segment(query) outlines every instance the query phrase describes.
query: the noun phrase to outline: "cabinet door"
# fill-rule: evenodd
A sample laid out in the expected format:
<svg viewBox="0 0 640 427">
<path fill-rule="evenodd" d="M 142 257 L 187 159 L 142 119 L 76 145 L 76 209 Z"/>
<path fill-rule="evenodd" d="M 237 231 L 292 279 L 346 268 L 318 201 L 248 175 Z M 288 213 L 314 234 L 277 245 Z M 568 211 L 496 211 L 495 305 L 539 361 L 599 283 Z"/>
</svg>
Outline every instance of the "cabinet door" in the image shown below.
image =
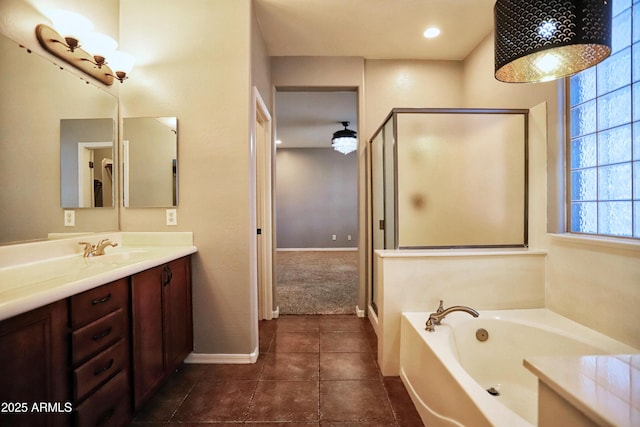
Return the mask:
<svg viewBox="0 0 640 427">
<path fill-rule="evenodd" d="M 193 338 L 192 313 L 190 263 L 190 257 L 186 257 L 168 263 L 168 270 L 171 279 L 163 282 L 164 305 L 165 311 L 165 336 L 167 369 L 171 371 L 177 368 L 193 349 Z"/>
<path fill-rule="evenodd" d="M 163 331 L 162 287 L 163 265 L 131 276 L 132 302 L 132 331 L 133 353 L 134 403 L 136 411 L 145 402 L 156 389 L 164 378 L 165 368 L 164 362 Z"/>
<path fill-rule="evenodd" d="M 0 413 L 0 426 L 69 426 L 71 408 L 70 401 L 68 359 L 68 334 L 67 321 L 68 313 L 66 301 L 60 301 L 49 305 L 0 322 L 0 402 L 3 406 Z"/>
</svg>

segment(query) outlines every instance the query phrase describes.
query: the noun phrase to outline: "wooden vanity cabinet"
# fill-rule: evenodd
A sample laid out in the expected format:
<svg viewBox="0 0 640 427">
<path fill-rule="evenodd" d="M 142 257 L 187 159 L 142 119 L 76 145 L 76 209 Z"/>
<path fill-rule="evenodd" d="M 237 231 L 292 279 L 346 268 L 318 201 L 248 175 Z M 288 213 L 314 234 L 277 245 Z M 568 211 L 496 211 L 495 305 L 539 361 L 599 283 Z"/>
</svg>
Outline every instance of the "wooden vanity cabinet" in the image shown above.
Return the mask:
<svg viewBox="0 0 640 427">
<path fill-rule="evenodd" d="M 67 301 L 60 301 L 5 320 L 0 322 L 0 406 L 0 426 L 31 427 L 35 426 L 58 427 L 70 425 L 71 416 L 68 359 L 68 344 Z"/>
<path fill-rule="evenodd" d="M 73 296 L 69 300 L 70 324 L 72 328 L 71 339 L 72 387 L 75 425 L 79 427 L 105 425 L 116 427 L 129 424 L 131 409 L 130 389 L 129 302 L 129 279 L 125 278 Z"/>
<path fill-rule="evenodd" d="M 162 383 L 184 360 L 193 348 L 192 323 L 190 257 L 184 257 L 146 271 L 135 274 L 131 278 L 133 374 L 134 406 L 136 411 L 146 402 Z"/>
<path fill-rule="evenodd" d="M 109 426 L 116 427 L 128 425 L 133 414 L 183 361 L 193 348 L 191 302 L 191 282 L 190 257 L 186 256 L 168 263 L 98 287 L 0 322 L 0 426 L 27 427 Z"/>
</svg>

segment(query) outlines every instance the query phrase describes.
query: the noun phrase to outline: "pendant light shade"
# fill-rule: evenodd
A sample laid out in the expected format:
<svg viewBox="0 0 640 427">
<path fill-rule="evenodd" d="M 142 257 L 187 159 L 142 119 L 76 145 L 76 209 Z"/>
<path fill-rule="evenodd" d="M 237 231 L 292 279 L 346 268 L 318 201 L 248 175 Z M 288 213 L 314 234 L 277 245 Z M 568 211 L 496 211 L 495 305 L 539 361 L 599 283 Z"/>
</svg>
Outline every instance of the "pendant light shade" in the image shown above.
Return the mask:
<svg viewBox="0 0 640 427">
<path fill-rule="evenodd" d="M 597 64 L 609 56 L 611 52 L 611 17 L 612 13 L 611 0 L 593 0 L 573 1 L 555 0 L 539 1 L 497 0 L 494 8 L 495 26 L 495 76 L 497 80 L 512 83 L 538 82 L 551 80 L 571 75 Z"/>
<path fill-rule="evenodd" d="M 347 128 L 350 122 L 346 121 L 341 122 L 344 127 L 344 129 L 337 131 L 333 133 L 332 142 L 332 147 L 337 151 L 345 155 L 356 150 L 357 150 L 357 133 L 354 131 Z"/>
</svg>

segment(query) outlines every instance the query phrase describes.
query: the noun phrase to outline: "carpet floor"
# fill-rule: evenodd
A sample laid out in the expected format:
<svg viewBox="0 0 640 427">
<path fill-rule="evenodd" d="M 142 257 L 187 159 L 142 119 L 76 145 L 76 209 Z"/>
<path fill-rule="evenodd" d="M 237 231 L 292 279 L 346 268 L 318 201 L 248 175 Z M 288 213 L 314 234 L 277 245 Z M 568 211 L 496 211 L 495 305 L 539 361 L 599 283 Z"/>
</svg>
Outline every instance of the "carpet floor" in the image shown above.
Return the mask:
<svg viewBox="0 0 640 427">
<path fill-rule="evenodd" d="M 278 251 L 276 255 L 276 298 L 281 314 L 354 314 L 358 300 L 358 251 Z"/>
</svg>

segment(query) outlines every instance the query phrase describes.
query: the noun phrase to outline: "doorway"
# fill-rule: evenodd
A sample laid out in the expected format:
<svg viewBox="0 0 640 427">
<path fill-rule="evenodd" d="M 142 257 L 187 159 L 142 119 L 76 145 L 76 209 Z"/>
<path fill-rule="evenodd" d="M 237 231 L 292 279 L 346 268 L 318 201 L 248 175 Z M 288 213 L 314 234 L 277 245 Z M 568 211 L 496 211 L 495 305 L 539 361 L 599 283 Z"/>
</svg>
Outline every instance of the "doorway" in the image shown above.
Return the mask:
<svg viewBox="0 0 640 427">
<path fill-rule="evenodd" d="M 357 132 L 358 94 L 356 90 L 314 89 L 279 89 L 275 93 L 276 140 L 275 184 L 276 250 L 274 262 L 277 303 L 281 314 L 355 314 L 358 303 L 359 272 L 358 265 L 358 151 L 344 154 L 333 149 L 331 140 L 334 133 L 344 129 L 341 122 L 349 122 L 348 128 Z"/>
</svg>

